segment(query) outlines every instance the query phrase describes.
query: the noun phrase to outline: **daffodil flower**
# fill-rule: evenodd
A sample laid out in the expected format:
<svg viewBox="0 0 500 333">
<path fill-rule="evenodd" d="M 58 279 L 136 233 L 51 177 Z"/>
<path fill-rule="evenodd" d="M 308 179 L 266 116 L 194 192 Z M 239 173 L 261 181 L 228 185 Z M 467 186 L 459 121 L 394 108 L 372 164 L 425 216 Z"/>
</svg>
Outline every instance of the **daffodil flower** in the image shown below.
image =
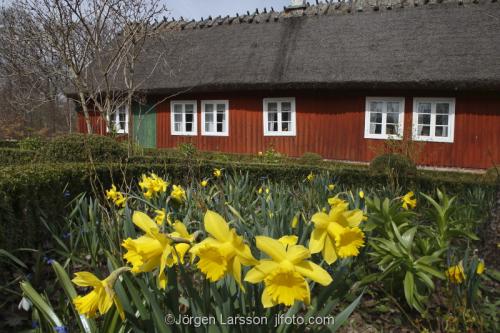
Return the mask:
<svg viewBox="0 0 500 333">
<path fill-rule="evenodd" d="M 314 180 L 315 176 L 311 171 L 308 176 L 305 178 L 310 182 L 312 182 Z"/>
<path fill-rule="evenodd" d="M 346 209 L 347 209 L 349 205 L 348 202 L 335 196 L 336 197 L 332 197 L 328 198 L 328 202 L 330 206 L 340 206 L 345 208 Z"/>
<path fill-rule="evenodd" d="M 204 217 L 204 222 L 205 230 L 209 233 L 210 237 L 195 245 L 191 248 L 190 252 L 199 258 L 199 260 L 196 265 L 201 272 L 205 274 L 208 279 L 213 282 L 220 280 L 227 274 L 231 274 L 242 290 L 244 290 L 241 280 L 241 265 L 254 265 L 256 261 L 252 254 L 248 245 L 244 243 L 243 238 L 236 233 L 235 229 L 230 229 L 224 218 L 215 212 L 208 210 Z"/>
<path fill-rule="evenodd" d="M 140 187 L 144 193 L 143 194 L 145 198 L 149 199 L 160 193 L 166 192 L 166 190 L 169 184 L 164 180 L 160 177 L 153 173 L 149 177 L 145 175 L 142 175 L 142 179 L 139 183 Z"/>
<path fill-rule="evenodd" d="M 213 174 L 216 178 L 220 178 L 222 175 L 222 170 L 217 168 L 214 168 L 213 173 Z"/>
<path fill-rule="evenodd" d="M 208 181 L 206 180 L 202 180 L 204 181 L 200 181 L 202 182 L 200 183 L 202 187 L 206 187 L 208 185 Z"/>
<path fill-rule="evenodd" d="M 308 278 L 324 286 L 329 285 L 332 281 L 331 275 L 318 265 L 312 262 L 307 260 L 311 255 L 309 250 L 303 246 L 296 244 L 297 240 L 297 236 L 287 236 L 283 237 L 278 240 L 263 236 L 256 236 L 256 246 L 270 258 L 268 259 L 261 259 L 258 264 L 247 273 L 245 277 L 245 281 L 256 284 L 263 281 L 265 286 L 261 299 L 264 307 L 268 308 L 279 304 L 283 304 L 287 306 L 292 306 L 295 301 L 301 301 L 306 304 L 310 304 L 310 291 L 308 282 L 305 280 Z"/>
<path fill-rule="evenodd" d="M 164 222 L 165 221 L 166 213 L 165 209 L 160 209 L 162 210 L 155 210 L 156 215 L 154 220 L 155 220 L 156 224 L 161 226 Z"/>
<path fill-rule="evenodd" d="M 485 265 L 484 260 L 480 259 L 476 268 L 476 274 L 481 275 L 483 274 L 485 269 Z"/>
<path fill-rule="evenodd" d="M 333 191 L 335 187 L 335 184 L 329 184 L 327 187 L 329 191 Z"/>
<path fill-rule="evenodd" d="M 343 258 L 359 255 L 359 248 L 364 246 L 364 234 L 358 226 L 365 219 L 362 211 L 358 209 L 352 210 L 347 210 L 347 206 L 343 204 L 338 204 L 331 208 L 329 214 L 322 212 L 314 214 L 311 219 L 314 224 L 314 229 L 310 237 L 309 248 L 312 254 L 322 252 L 323 257 L 328 264 L 334 263 L 338 257 Z"/>
<path fill-rule="evenodd" d="M 157 277 L 157 284 L 159 288 L 164 289 L 167 283 L 167 277 L 165 273 L 166 267 L 171 267 L 178 262 L 177 257 L 181 255 L 177 250 L 176 244 L 174 244 L 170 236 L 160 232 L 158 225 L 147 215 L 141 212 L 137 211 L 132 215 L 133 223 L 146 234 L 136 239 L 129 238 L 123 241 L 122 245 L 127 251 L 123 256 L 125 260 L 131 264 L 133 273 L 150 272 L 158 268 L 159 270 Z M 185 253 L 184 249 L 179 247 L 179 252 Z"/>
<path fill-rule="evenodd" d="M 359 193 L 358 194 L 361 199 L 364 199 L 365 195 L 364 191 L 359 191 Z"/>
<path fill-rule="evenodd" d="M 186 195 L 185 191 L 181 186 L 173 185 L 172 187 L 172 191 L 170 195 L 171 197 L 177 201 L 177 202 L 182 203 L 185 201 L 186 201 Z"/>
<path fill-rule="evenodd" d="M 457 263 L 459 264 L 449 267 L 445 273 L 451 283 L 457 284 L 461 284 L 466 278 L 463 267 L 462 262 Z"/>
<path fill-rule="evenodd" d="M 402 197 L 402 207 L 406 210 L 412 209 L 416 208 L 417 202 L 417 201 L 414 197 L 414 192 L 410 191 Z"/>
<path fill-rule="evenodd" d="M 114 284 L 120 274 L 131 269 L 127 267 L 121 267 L 110 274 L 106 279 L 102 280 L 98 279 L 95 275 L 89 272 L 79 272 L 75 274 L 75 278 L 71 281 L 76 285 L 82 287 L 92 287 L 92 291 L 84 296 L 76 296 L 73 300 L 76 309 L 80 314 L 90 318 L 95 317 L 98 311 L 102 315 L 109 311 L 114 303 L 122 319 L 125 319 L 123 308 L 113 289 Z"/>
<path fill-rule="evenodd" d="M 126 202 L 126 198 L 124 196 L 121 192 L 116 190 L 118 189 L 116 187 L 113 183 L 112 188 L 106 191 L 106 195 L 107 199 L 112 201 L 116 206 L 120 207 L 124 207 Z"/>
</svg>

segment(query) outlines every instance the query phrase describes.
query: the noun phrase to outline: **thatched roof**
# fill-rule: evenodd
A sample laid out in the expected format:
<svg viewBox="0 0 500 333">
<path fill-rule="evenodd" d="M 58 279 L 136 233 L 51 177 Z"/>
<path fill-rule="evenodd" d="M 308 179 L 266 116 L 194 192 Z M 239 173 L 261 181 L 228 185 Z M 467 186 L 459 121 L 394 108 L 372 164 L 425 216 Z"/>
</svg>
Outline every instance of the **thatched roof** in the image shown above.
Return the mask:
<svg viewBox="0 0 500 333">
<path fill-rule="evenodd" d="M 410 1 L 390 0 L 377 1 L 365 0 L 351 3 L 321 3 L 298 10 L 277 12 L 269 10 L 230 17 L 211 18 L 199 21 L 172 21 L 161 23 L 158 28 L 159 36 L 147 46 L 148 54 L 137 66 L 136 72 L 146 80 L 141 88 L 152 93 L 172 92 L 187 89 L 210 91 L 233 89 L 308 88 L 343 89 L 432 89 L 455 90 L 500 90 L 500 3 L 495 0 Z M 162 53 L 160 63 L 157 56 Z"/>
</svg>

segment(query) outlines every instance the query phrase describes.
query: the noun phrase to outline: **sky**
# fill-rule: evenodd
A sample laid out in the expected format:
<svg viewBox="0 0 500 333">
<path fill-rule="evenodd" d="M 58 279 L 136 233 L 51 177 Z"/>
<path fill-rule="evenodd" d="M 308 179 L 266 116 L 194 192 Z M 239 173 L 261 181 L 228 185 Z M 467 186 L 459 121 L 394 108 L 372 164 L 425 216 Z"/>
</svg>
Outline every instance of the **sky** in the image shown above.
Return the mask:
<svg viewBox="0 0 500 333">
<path fill-rule="evenodd" d="M 272 7 L 276 10 L 282 10 L 284 6 L 289 5 L 292 0 L 165 0 L 166 6 L 171 12 L 170 16 L 177 19 L 182 16 L 185 19 L 194 19 L 198 20 L 202 17 L 206 18 L 211 15 L 213 17 L 230 15 L 233 16 L 237 13 L 241 14 L 246 12 L 247 10 L 253 13 L 257 7 L 261 11 L 264 7 L 268 8 Z"/>
</svg>

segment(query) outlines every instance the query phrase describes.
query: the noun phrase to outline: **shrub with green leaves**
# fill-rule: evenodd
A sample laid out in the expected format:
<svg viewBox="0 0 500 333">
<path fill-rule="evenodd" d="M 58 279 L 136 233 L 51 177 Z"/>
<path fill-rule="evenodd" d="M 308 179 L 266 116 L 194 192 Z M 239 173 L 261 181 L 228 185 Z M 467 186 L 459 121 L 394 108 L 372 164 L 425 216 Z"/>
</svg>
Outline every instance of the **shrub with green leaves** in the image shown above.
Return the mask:
<svg viewBox="0 0 500 333">
<path fill-rule="evenodd" d="M 376 157 L 371 161 L 370 165 L 370 169 L 373 173 L 378 174 L 394 174 L 398 176 L 416 175 L 416 164 L 407 157 L 403 155 L 399 154 L 384 154 Z"/>
<path fill-rule="evenodd" d="M 58 162 L 78 162 L 93 161 L 97 163 L 101 162 L 110 161 L 118 162 L 127 157 L 127 151 L 125 147 L 113 138 L 107 136 L 97 135 L 88 135 L 75 133 L 61 136 L 54 138 L 42 148 L 39 155 L 39 159 L 43 161 Z"/>
<path fill-rule="evenodd" d="M 27 150 L 36 151 L 42 148 L 46 142 L 46 140 L 40 137 L 36 136 L 30 136 L 32 137 L 28 137 L 24 138 L 18 142 L 19 148 L 22 150 Z"/>
</svg>

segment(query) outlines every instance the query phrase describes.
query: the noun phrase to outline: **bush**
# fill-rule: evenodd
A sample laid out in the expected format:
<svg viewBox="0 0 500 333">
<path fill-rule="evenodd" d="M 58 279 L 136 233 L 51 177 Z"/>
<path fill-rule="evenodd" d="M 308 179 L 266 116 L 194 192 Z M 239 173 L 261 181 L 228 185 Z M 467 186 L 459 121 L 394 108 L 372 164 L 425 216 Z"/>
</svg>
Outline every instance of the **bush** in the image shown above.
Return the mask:
<svg viewBox="0 0 500 333">
<path fill-rule="evenodd" d="M 374 158 L 370 164 L 370 170 L 375 174 L 381 174 L 402 176 L 415 175 L 416 173 L 416 166 L 410 159 L 403 155 L 397 154 L 384 154 Z"/>
<path fill-rule="evenodd" d="M 0 148 L 18 148 L 18 141 L 14 140 L 0 140 Z"/>
<path fill-rule="evenodd" d="M 55 138 L 44 146 L 39 155 L 40 160 L 54 162 L 82 162 L 91 160 L 95 162 L 114 161 L 119 161 L 123 159 L 127 156 L 127 151 L 124 146 L 114 139 L 106 136 L 96 135 L 72 134 L 61 136 Z"/>
<path fill-rule="evenodd" d="M 28 150 L 23 150 L 12 148 L 0 148 L 0 165 L 25 164 L 31 162 L 35 157 L 35 152 Z"/>
<path fill-rule="evenodd" d="M 488 169 L 485 174 L 485 178 L 492 181 L 499 180 L 500 182 L 500 165 L 496 166 L 495 166 Z"/>
<path fill-rule="evenodd" d="M 300 158 L 300 162 L 303 164 L 310 164 L 312 165 L 317 164 L 323 161 L 323 157 L 319 154 L 310 152 L 305 152 Z"/>
<path fill-rule="evenodd" d="M 196 146 L 193 143 L 189 142 L 183 142 L 185 143 L 180 143 L 177 148 L 183 157 L 188 158 L 192 158 L 196 156 L 197 150 Z"/>
<path fill-rule="evenodd" d="M 40 137 L 34 136 L 30 137 L 27 137 L 19 141 L 18 145 L 20 149 L 25 150 L 27 150 L 36 151 L 43 147 L 44 143 L 45 145 L 45 140 Z"/>
</svg>

